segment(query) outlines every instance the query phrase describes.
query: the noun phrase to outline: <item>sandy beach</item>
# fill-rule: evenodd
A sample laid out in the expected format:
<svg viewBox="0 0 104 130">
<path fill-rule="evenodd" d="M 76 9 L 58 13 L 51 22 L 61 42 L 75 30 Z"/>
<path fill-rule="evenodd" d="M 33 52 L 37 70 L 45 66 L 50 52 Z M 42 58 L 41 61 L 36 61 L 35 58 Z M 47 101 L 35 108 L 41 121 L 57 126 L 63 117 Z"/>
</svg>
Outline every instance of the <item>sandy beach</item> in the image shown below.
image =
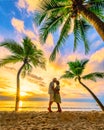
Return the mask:
<svg viewBox="0 0 104 130">
<path fill-rule="evenodd" d="M 54 112 L 50 113 L 46 111 L 42 112 L 16 112 L 18 113 L 12 112 L 8 112 L 4 111 L 6 112 L 0 112 L 0 130 L 104 130 L 104 112 L 93 111 L 87 112 L 83 111 L 85 112 L 66 111 L 62 112 L 63 113 Z"/>
</svg>

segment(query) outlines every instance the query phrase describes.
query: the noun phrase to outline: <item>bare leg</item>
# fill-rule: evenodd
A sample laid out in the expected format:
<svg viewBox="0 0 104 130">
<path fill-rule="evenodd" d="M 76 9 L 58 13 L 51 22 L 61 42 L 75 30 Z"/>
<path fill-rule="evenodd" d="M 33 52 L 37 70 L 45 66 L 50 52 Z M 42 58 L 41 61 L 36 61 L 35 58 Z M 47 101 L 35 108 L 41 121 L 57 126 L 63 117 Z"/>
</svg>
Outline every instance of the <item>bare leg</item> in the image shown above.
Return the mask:
<svg viewBox="0 0 104 130">
<path fill-rule="evenodd" d="M 59 112 L 61 112 L 62 111 L 59 103 L 57 103 L 58 111 Z"/>
<path fill-rule="evenodd" d="M 52 101 L 49 102 L 49 107 L 48 108 L 49 112 L 52 112 L 51 107 L 52 103 L 54 102 Z"/>
</svg>

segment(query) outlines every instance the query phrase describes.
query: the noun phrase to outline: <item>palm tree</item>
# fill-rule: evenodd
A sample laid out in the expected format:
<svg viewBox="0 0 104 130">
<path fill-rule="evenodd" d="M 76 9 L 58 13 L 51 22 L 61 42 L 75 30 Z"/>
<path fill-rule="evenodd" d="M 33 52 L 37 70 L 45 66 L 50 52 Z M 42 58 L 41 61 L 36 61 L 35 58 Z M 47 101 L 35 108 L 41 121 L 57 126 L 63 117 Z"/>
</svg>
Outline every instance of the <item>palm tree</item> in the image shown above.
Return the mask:
<svg viewBox="0 0 104 130">
<path fill-rule="evenodd" d="M 16 98 L 15 111 L 18 111 L 19 107 L 20 95 L 20 77 L 19 79 L 21 72 L 23 77 L 24 76 L 32 70 L 32 66 L 36 67 L 39 66 L 43 68 L 45 68 L 45 58 L 43 56 L 43 52 L 40 50 L 36 48 L 36 47 L 31 41 L 28 37 L 25 37 L 23 40 L 22 44 L 20 44 L 12 40 L 10 40 L 6 41 L 6 40 L 0 44 L 0 46 L 3 46 L 8 49 L 11 53 L 11 55 L 10 55 L 5 58 L 0 60 L 0 66 L 4 66 L 5 64 L 12 63 L 22 62 L 22 65 L 18 71 L 17 76 L 17 87 Z"/>
<path fill-rule="evenodd" d="M 74 62 L 68 62 L 69 68 L 69 70 L 65 72 L 64 76 L 63 74 L 61 78 L 75 78 L 75 80 L 78 80 L 81 85 L 86 89 L 88 90 L 88 91 L 92 96 L 98 104 L 103 111 L 104 111 L 104 106 L 93 92 L 81 81 L 81 79 L 85 79 L 89 80 L 96 81 L 96 78 L 104 78 L 104 73 L 98 72 L 91 73 L 86 75 L 82 76 L 82 74 L 85 68 L 85 66 L 88 62 L 90 60 L 83 60 L 79 61 L 81 60 L 77 60 Z"/>
<path fill-rule="evenodd" d="M 56 53 L 59 52 L 60 47 L 61 47 L 71 33 L 73 32 L 74 36 L 74 52 L 76 49 L 79 42 L 80 44 L 82 40 L 83 41 L 85 48 L 85 53 L 88 53 L 89 49 L 88 38 L 87 39 L 88 30 L 90 29 L 91 25 L 95 28 L 103 40 L 104 40 L 104 0 L 45 0 L 40 3 L 41 4 L 39 9 L 36 12 L 35 10 L 34 21 L 39 27 L 40 25 L 40 36 L 41 42 L 45 43 L 46 40 L 49 33 L 53 33 L 58 29 L 60 29 L 60 36 L 54 49 L 50 57 L 50 60 L 54 60 L 56 56 Z M 61 29 L 60 27 L 61 25 Z"/>
</svg>

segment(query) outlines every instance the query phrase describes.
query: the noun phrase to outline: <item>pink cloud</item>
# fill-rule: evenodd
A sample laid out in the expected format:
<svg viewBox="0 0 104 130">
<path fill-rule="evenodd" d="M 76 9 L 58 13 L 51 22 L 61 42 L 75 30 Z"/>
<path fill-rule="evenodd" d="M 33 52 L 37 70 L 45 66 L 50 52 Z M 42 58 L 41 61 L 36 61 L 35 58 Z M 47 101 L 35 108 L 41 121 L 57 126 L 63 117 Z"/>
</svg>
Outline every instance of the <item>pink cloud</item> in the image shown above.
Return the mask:
<svg viewBox="0 0 104 130">
<path fill-rule="evenodd" d="M 1 43 L 4 39 L 1 35 L 0 37 L 0 41 Z"/>
</svg>

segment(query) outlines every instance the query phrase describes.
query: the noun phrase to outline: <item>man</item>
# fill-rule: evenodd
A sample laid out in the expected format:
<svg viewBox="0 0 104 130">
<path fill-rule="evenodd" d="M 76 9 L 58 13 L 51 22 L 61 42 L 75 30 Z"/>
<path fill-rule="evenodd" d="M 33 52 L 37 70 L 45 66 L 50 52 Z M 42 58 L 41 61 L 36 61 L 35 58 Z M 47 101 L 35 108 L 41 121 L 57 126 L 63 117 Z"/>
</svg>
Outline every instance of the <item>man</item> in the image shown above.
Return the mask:
<svg viewBox="0 0 104 130">
<path fill-rule="evenodd" d="M 48 111 L 51 112 L 52 112 L 51 107 L 51 106 L 54 101 L 54 83 L 58 80 L 55 78 L 54 77 L 52 81 L 51 81 L 49 85 L 48 94 L 50 95 L 49 104 Z"/>
</svg>

